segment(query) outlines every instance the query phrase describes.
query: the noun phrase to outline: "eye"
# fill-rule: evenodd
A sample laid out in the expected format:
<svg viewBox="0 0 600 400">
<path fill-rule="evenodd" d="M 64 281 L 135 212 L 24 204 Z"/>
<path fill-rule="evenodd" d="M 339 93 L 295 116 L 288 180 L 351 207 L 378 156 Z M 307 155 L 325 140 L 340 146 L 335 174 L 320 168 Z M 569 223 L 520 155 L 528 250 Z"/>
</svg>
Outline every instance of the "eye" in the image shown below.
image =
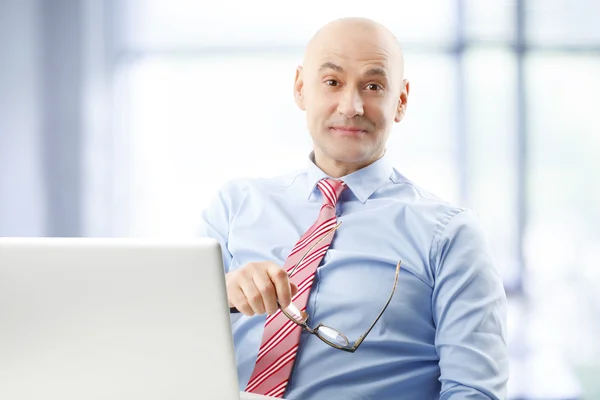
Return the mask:
<svg viewBox="0 0 600 400">
<path fill-rule="evenodd" d="M 329 79 L 324 82 L 327 84 L 327 85 L 335 87 L 335 86 L 339 86 L 339 82 L 333 79 Z"/>
<path fill-rule="evenodd" d="M 371 83 L 366 86 L 367 89 L 371 91 L 377 91 L 382 89 L 382 87 L 381 86 L 377 84 Z"/>
</svg>

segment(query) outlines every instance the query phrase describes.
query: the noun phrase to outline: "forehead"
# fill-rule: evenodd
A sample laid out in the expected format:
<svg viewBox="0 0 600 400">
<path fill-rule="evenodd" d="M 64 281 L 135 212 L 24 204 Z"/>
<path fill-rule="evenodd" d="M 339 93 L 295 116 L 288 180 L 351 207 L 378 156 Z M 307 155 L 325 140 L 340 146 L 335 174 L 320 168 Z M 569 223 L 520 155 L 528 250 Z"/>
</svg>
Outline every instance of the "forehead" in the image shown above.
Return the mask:
<svg viewBox="0 0 600 400">
<path fill-rule="evenodd" d="M 332 38 L 328 40 L 324 40 L 312 49 L 312 60 L 311 67 L 315 70 L 319 70 L 324 64 L 331 63 L 341 66 L 346 72 L 350 71 L 359 73 L 371 68 L 376 67 L 384 69 L 388 74 L 392 75 L 396 72 L 401 72 L 401 54 L 393 46 L 390 40 L 375 36 L 366 36 L 358 37 L 350 35 L 344 37 Z"/>
</svg>

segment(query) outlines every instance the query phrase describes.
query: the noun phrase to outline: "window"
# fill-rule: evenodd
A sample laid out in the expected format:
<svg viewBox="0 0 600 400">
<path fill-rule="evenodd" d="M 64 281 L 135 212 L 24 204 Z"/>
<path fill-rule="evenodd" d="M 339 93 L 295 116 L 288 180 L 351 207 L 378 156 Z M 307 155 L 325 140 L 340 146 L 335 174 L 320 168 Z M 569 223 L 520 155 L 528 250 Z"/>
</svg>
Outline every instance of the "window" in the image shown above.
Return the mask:
<svg viewBox="0 0 600 400">
<path fill-rule="evenodd" d="M 515 233 L 517 229 L 517 189 L 515 185 L 518 169 L 516 158 L 517 123 L 516 118 L 516 59 L 513 53 L 506 49 L 473 48 L 466 53 L 464 61 L 466 80 L 466 89 L 464 94 L 467 112 L 466 117 L 467 175 L 470 184 L 468 202 L 470 207 L 480 214 L 488 233 L 496 261 L 503 273 L 505 282 L 511 286 L 517 285 L 520 279 L 520 261 L 517 257 L 517 242 Z"/>
<path fill-rule="evenodd" d="M 302 47 L 318 28 L 328 21 L 345 16 L 361 16 L 373 18 L 388 26 L 403 42 L 438 45 L 452 42 L 455 28 L 455 4 L 445 0 L 428 0 L 422 1 L 398 0 L 391 3 L 386 0 L 372 0 L 366 8 L 364 2 L 355 0 L 331 0 L 324 3 L 318 0 L 304 0 L 301 6 L 292 7 L 287 3 L 274 0 L 255 0 L 251 2 L 235 0 L 223 0 L 216 2 L 200 2 L 192 0 L 127 0 L 117 3 L 119 19 L 119 47 L 134 51 L 164 51 L 230 47 L 240 49 L 256 47 L 276 49 L 295 47 Z"/>
<path fill-rule="evenodd" d="M 550 1 L 542 0 L 531 0 L 526 2 L 525 13 L 526 21 L 526 36 L 529 43 L 545 47 L 560 46 L 572 47 L 585 46 L 597 46 L 600 41 L 600 31 L 597 26 L 600 19 L 600 3 L 596 1 L 579 1 L 557 0 Z"/>
<path fill-rule="evenodd" d="M 564 352 L 577 360 L 590 357 L 600 350 L 598 339 L 598 319 L 590 318 L 600 311 L 600 273 L 597 265 L 600 258 L 600 192 L 600 121 L 598 117 L 598 100 L 594 95 L 600 92 L 600 57 L 596 54 L 571 55 L 561 53 L 537 54 L 529 55 L 526 63 L 530 142 L 530 171 L 528 183 L 530 198 L 528 209 L 529 220 L 525 246 L 530 279 L 538 284 L 529 291 L 544 307 L 537 308 L 532 323 L 541 330 L 555 334 L 538 336 L 537 340 L 547 340 L 549 345 L 561 344 Z M 561 342 L 560 336 L 570 338 Z"/>
</svg>

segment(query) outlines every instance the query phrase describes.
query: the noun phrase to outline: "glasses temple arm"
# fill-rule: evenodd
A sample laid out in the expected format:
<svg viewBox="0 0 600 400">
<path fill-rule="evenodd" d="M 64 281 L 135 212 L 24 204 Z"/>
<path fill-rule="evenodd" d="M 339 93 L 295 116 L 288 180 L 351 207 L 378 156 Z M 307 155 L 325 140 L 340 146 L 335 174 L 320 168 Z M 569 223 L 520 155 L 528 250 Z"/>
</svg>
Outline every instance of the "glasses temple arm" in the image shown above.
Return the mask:
<svg viewBox="0 0 600 400">
<path fill-rule="evenodd" d="M 316 246 L 321 242 L 328 236 L 336 230 L 338 229 L 342 222 L 341 221 L 338 223 L 330 230 L 311 246 L 305 253 L 300 260 L 296 263 L 294 267 L 288 274 L 288 278 L 291 278 L 294 274 L 296 270 L 298 267 Z"/>
<path fill-rule="evenodd" d="M 394 284 L 391 294 L 383 308 L 367 331 L 356 340 L 353 346 L 356 349 L 364 340 L 370 332 L 374 327 L 385 311 L 390 303 L 396 290 L 399 275 L 401 260 L 397 265 Z"/>
</svg>

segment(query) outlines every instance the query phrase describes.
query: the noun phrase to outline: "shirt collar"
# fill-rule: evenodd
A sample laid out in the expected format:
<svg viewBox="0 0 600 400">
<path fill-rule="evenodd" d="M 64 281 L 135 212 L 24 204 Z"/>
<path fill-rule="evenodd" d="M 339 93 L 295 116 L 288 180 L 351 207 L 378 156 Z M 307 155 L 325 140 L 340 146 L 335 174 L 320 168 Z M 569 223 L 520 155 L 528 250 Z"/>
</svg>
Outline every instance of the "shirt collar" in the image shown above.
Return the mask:
<svg viewBox="0 0 600 400">
<path fill-rule="evenodd" d="M 369 165 L 352 173 L 339 178 L 345 182 L 349 189 L 360 202 L 365 203 L 370 196 L 380 187 L 389 180 L 393 170 L 389 157 L 385 153 L 381 158 Z M 307 189 L 309 198 L 315 192 L 317 183 L 321 180 L 330 177 L 314 163 L 314 151 L 309 155 Z"/>
</svg>

